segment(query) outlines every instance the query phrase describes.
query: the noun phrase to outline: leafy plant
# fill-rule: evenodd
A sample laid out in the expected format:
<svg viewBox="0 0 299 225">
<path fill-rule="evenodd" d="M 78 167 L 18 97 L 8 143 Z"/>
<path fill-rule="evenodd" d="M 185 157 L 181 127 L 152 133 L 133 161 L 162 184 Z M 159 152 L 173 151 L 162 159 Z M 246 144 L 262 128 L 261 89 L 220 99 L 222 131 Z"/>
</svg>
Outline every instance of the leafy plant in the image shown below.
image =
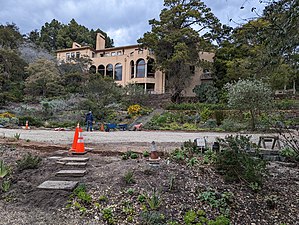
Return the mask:
<svg viewBox="0 0 299 225">
<path fill-rule="evenodd" d="M 9 172 L 9 167 L 5 166 L 4 162 L 3 161 L 2 159 L 0 162 L 0 178 L 4 178 Z"/>
<path fill-rule="evenodd" d="M 3 181 L 2 185 L 2 189 L 5 193 L 6 192 L 10 189 L 11 185 L 11 182 L 9 180 L 4 180 L 6 181 Z"/>
<path fill-rule="evenodd" d="M 134 189 L 130 188 L 127 190 L 127 192 L 129 195 L 133 195 L 134 193 Z"/>
<path fill-rule="evenodd" d="M 188 160 L 187 165 L 191 167 L 192 167 L 200 162 L 198 160 L 196 157 L 192 157 L 192 158 Z"/>
<path fill-rule="evenodd" d="M 269 209 L 275 209 L 277 205 L 278 201 L 278 196 L 276 195 L 268 195 L 270 196 L 266 196 L 264 200 L 266 204 Z"/>
<path fill-rule="evenodd" d="M 144 151 L 143 153 L 143 157 L 146 157 L 144 158 L 149 157 L 150 153 L 148 151 Z"/>
<path fill-rule="evenodd" d="M 135 183 L 134 175 L 133 171 L 128 171 L 124 176 L 123 178 L 126 184 L 130 184 Z"/>
<path fill-rule="evenodd" d="M 115 220 L 113 216 L 113 213 L 111 208 L 105 208 L 102 210 L 103 218 L 109 225 L 111 225 L 115 224 Z"/>
<path fill-rule="evenodd" d="M 34 169 L 38 168 L 38 167 L 42 160 L 39 156 L 32 156 L 31 153 L 27 153 L 22 159 L 16 161 L 18 170 L 22 171 L 28 169 Z"/>
<path fill-rule="evenodd" d="M 145 202 L 146 198 L 146 196 L 142 194 L 138 196 L 137 199 L 138 201 L 142 203 Z"/>
<path fill-rule="evenodd" d="M 232 201 L 233 195 L 231 192 L 227 192 L 221 193 L 211 190 L 209 190 L 199 194 L 199 199 L 204 202 L 207 202 L 211 207 L 219 209 L 220 212 L 228 216 L 229 216 L 229 205 Z"/>
<path fill-rule="evenodd" d="M 122 159 L 125 160 L 129 159 L 129 158 L 133 159 L 137 159 L 138 158 L 138 154 L 131 151 L 128 151 L 122 154 Z"/>
<path fill-rule="evenodd" d="M 133 152 L 130 156 L 132 160 L 133 159 L 137 159 L 138 158 L 138 154 Z"/>
<path fill-rule="evenodd" d="M 190 210 L 186 212 L 184 216 L 184 221 L 186 225 L 190 225 L 195 223 L 197 219 L 197 216 L 196 212 L 192 211 L 194 210 Z"/>
<path fill-rule="evenodd" d="M 203 210 L 199 210 L 196 212 L 193 210 L 191 209 L 187 211 L 184 216 L 184 221 L 186 225 L 190 225 L 194 224 L 203 225 L 205 224 L 210 225 L 230 225 L 230 220 L 225 216 L 221 215 L 216 217 L 215 220 L 211 220 L 207 218 L 206 214 Z"/>
<path fill-rule="evenodd" d="M 99 198 L 99 201 L 103 202 L 107 202 L 108 200 L 107 196 L 103 195 L 102 194 Z"/>
<path fill-rule="evenodd" d="M 212 164 L 216 161 L 217 157 L 215 152 L 213 150 L 209 149 L 204 153 L 203 159 L 203 163 L 208 164 Z"/>
<path fill-rule="evenodd" d="M 84 204 L 90 204 L 92 200 L 92 199 L 91 195 L 86 192 L 86 186 L 84 184 L 80 184 L 74 191 L 75 192 L 73 192 L 76 197 L 77 195 L 77 197 L 80 201 L 81 202 Z"/>
<path fill-rule="evenodd" d="M 249 182 L 249 186 L 252 191 L 257 192 L 261 190 L 261 187 L 259 183 L 255 182 L 251 182 L 250 184 Z"/>
<path fill-rule="evenodd" d="M 184 153 L 183 149 L 176 148 L 171 154 L 171 158 L 175 160 L 176 161 L 181 161 L 185 160 L 185 151 Z"/>
</svg>

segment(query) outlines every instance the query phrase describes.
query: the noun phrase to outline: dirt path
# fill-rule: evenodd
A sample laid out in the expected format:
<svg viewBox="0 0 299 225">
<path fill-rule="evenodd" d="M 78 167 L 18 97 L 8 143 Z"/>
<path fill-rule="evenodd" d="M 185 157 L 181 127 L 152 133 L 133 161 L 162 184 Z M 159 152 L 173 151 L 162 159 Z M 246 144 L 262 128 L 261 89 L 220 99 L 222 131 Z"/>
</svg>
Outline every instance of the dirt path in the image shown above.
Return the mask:
<svg viewBox="0 0 299 225">
<path fill-rule="evenodd" d="M 213 143 L 218 136 L 222 138 L 228 135 L 235 134 L 237 133 L 200 132 L 182 132 L 160 131 L 119 131 L 105 132 L 95 131 L 93 132 L 83 132 L 84 142 L 88 144 L 92 144 L 123 143 L 151 143 L 153 140 L 157 143 L 182 143 L 185 141 L 192 140 L 192 141 L 196 138 L 205 137 L 209 144 Z M 8 129 L 0 128 L 0 137 L 14 137 L 15 133 L 20 133 L 20 139 L 41 142 L 45 142 L 53 144 L 71 144 L 73 140 L 74 131 L 65 131 L 43 130 L 32 130 L 12 129 Z M 257 142 L 260 135 L 264 134 L 247 134 L 252 136 L 252 141 Z"/>
</svg>

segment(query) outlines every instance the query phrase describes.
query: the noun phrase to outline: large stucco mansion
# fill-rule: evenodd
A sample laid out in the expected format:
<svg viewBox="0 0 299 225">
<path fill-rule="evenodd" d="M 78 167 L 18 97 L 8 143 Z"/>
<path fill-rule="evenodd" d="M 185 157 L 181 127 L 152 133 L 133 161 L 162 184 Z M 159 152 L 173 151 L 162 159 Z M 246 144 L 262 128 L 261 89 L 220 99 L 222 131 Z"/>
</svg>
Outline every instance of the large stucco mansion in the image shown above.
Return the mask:
<svg viewBox="0 0 299 225">
<path fill-rule="evenodd" d="M 59 50 L 57 52 L 57 59 L 60 61 L 71 62 L 73 59 L 82 57 L 82 56 L 91 58 L 92 64 L 89 68 L 91 72 L 110 77 L 114 79 L 116 83 L 124 86 L 130 83 L 135 83 L 143 87 L 146 92 L 154 94 L 161 94 L 167 92 L 165 85 L 166 83 L 164 74 L 160 71 L 155 71 L 153 66 L 155 57 L 149 49 L 143 49 L 138 45 L 133 45 L 109 48 L 105 48 L 105 38 L 102 34 L 98 33 L 96 39 L 96 50 L 88 46 L 82 46 L 74 42 L 71 48 Z M 211 79 L 209 71 L 201 68 L 195 68 L 194 75 L 190 86 L 184 90 L 183 95 L 186 96 L 194 96 L 193 90 L 194 86 Z M 201 59 L 209 61 L 213 61 L 214 53 L 202 52 L 200 54 Z"/>
</svg>

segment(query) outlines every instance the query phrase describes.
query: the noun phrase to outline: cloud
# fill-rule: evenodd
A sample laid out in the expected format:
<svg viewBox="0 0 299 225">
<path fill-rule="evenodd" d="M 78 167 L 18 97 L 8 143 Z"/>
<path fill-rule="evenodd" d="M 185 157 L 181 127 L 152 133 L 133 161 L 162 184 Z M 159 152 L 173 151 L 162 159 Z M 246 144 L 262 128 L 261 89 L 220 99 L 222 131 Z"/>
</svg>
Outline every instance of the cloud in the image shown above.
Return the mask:
<svg viewBox="0 0 299 225">
<path fill-rule="evenodd" d="M 10 23 L 14 22 L 20 29 L 21 33 L 25 34 L 36 29 L 40 30 L 45 23 L 55 19 L 65 24 L 69 23 L 70 20 L 74 18 L 78 23 L 90 29 L 95 29 L 99 28 L 108 34 L 114 41 L 116 46 L 128 45 L 137 43 L 137 39 L 141 37 L 146 32 L 151 29 L 147 21 L 154 18 L 159 19 L 160 12 L 163 7 L 163 0 L 97 0 L 12 0 L 7 1 L 2 0 L 0 12 L 0 24 Z M 258 0 L 205 0 L 206 5 L 210 7 L 216 16 L 224 23 L 229 23 L 230 18 L 240 21 L 240 18 L 246 18 L 254 16 L 250 11 L 252 5 L 259 5 Z M 246 7 L 242 10 L 239 9 L 243 2 Z M 230 26 L 235 26 L 231 22 Z"/>
</svg>

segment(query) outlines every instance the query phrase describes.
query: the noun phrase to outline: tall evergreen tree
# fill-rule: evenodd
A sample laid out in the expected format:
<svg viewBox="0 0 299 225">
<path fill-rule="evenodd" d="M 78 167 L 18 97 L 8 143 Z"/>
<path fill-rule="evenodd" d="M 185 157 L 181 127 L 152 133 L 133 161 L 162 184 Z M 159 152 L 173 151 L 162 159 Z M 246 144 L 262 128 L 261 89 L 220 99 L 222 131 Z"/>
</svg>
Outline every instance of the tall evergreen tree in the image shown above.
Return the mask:
<svg viewBox="0 0 299 225">
<path fill-rule="evenodd" d="M 215 17 L 211 11 L 203 2 L 196 0 L 164 0 L 164 8 L 160 14 L 160 20 L 153 19 L 148 22 L 152 27 L 151 31 L 144 34 L 143 38 L 139 39 L 138 42 L 153 50 L 155 54 L 157 67 L 166 74 L 168 92 L 169 90 L 172 94 L 172 101 L 176 102 L 179 101 L 181 93 L 185 87 L 189 84 L 194 71 L 194 66 L 199 65 L 199 51 L 210 50 L 211 48 L 211 37 L 213 37 L 212 30 L 221 27 L 219 20 Z"/>
</svg>

